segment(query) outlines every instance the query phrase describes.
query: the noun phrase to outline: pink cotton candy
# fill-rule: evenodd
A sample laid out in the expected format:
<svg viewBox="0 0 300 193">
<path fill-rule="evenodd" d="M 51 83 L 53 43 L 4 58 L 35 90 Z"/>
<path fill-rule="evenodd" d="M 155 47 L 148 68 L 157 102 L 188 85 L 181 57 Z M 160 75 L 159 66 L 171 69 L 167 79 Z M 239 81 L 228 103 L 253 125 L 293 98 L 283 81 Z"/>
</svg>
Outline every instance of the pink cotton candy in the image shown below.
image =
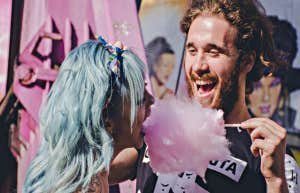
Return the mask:
<svg viewBox="0 0 300 193">
<path fill-rule="evenodd" d="M 221 110 L 215 110 L 201 107 L 199 103 L 195 101 L 184 102 L 174 98 L 166 100 L 158 100 L 154 105 L 150 116 L 144 124 L 145 141 L 148 146 L 148 151 L 150 158 L 150 165 L 155 172 L 164 173 L 178 173 L 186 171 L 194 171 L 203 178 L 210 160 L 223 160 L 230 155 L 228 147 L 228 142 L 225 136 L 223 113 Z"/>
</svg>

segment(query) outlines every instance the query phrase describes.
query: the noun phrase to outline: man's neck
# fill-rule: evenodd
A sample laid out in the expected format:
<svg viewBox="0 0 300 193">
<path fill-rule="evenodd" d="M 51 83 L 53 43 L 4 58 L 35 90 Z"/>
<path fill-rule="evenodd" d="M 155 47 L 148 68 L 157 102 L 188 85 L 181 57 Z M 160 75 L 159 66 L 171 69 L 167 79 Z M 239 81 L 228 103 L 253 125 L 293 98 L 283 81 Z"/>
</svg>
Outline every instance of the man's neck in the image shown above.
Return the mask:
<svg viewBox="0 0 300 193">
<path fill-rule="evenodd" d="M 247 120 L 247 119 L 251 118 L 250 114 L 247 107 L 245 99 L 245 88 L 243 87 L 241 87 L 239 97 L 233 108 L 231 112 L 226 115 L 225 119 L 225 123 L 227 124 L 231 124 L 240 123 Z"/>
<path fill-rule="evenodd" d="M 240 123 L 247 120 L 247 119 L 251 118 L 251 117 L 249 113 L 246 105 L 240 106 L 236 105 L 232 111 L 225 117 L 225 123 L 230 124 Z"/>
</svg>

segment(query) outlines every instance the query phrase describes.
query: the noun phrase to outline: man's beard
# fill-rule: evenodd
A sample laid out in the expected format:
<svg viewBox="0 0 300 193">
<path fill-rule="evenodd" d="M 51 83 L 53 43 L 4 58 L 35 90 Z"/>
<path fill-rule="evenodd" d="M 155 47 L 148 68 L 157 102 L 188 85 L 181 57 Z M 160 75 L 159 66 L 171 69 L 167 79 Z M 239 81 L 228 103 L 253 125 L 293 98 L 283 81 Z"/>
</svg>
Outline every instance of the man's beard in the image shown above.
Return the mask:
<svg viewBox="0 0 300 193">
<path fill-rule="evenodd" d="M 236 69 L 235 67 L 231 75 L 227 80 L 222 83 L 224 85 L 221 85 L 221 94 L 219 106 L 217 109 L 222 109 L 224 112 L 224 117 L 225 117 L 233 110 L 234 106 L 238 100 L 239 98 L 239 81 L 240 65 L 237 64 L 237 65 Z"/>
<path fill-rule="evenodd" d="M 222 109 L 224 113 L 224 117 L 225 117 L 233 110 L 234 106 L 238 100 L 239 98 L 239 84 L 240 64 L 238 63 L 237 62 L 236 66 L 226 80 L 225 80 L 220 84 L 222 85 L 215 85 L 217 86 L 216 91 L 221 92 L 219 93 L 220 94 L 216 93 L 215 94 L 219 95 L 218 98 L 213 100 L 214 105 L 210 108 L 218 109 Z M 188 93 L 190 97 L 194 97 L 193 88 L 193 84 L 191 80 L 188 80 L 187 75 L 186 77 L 186 81 L 188 89 Z"/>
</svg>

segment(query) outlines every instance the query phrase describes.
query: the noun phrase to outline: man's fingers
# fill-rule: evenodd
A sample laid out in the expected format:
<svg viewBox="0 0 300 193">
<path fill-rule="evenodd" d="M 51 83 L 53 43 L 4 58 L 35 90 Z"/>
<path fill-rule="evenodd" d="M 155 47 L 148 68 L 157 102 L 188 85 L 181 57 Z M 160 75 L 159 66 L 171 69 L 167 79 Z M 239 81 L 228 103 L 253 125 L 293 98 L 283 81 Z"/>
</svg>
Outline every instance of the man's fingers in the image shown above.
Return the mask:
<svg viewBox="0 0 300 193">
<path fill-rule="evenodd" d="M 251 132 L 250 136 L 251 136 L 252 141 L 254 141 L 256 139 L 263 139 L 273 136 L 272 132 L 267 129 L 260 127 L 257 128 Z"/>
<path fill-rule="evenodd" d="M 257 157 L 260 155 L 260 149 L 264 149 L 263 148 L 265 141 L 262 139 L 258 139 L 254 140 L 250 148 L 251 151 L 254 156 Z"/>
<path fill-rule="evenodd" d="M 269 130 L 275 135 L 281 138 L 284 138 L 286 135 L 286 130 L 273 121 L 269 119 L 263 118 L 253 118 L 241 123 L 241 127 L 247 129 L 250 133 L 257 128 L 264 128 Z"/>
<path fill-rule="evenodd" d="M 254 156 L 256 156 L 256 157 L 260 155 L 261 156 L 268 156 L 272 155 L 275 151 L 277 147 L 277 145 L 270 141 L 267 141 L 263 139 L 255 139 L 252 143 L 250 149 Z"/>
<path fill-rule="evenodd" d="M 124 46 L 122 42 L 120 41 L 116 41 L 114 44 L 115 47 L 119 47 L 120 49 L 124 49 Z"/>
<path fill-rule="evenodd" d="M 241 127 L 247 129 L 252 129 L 260 126 L 266 124 L 266 123 L 265 119 L 261 118 L 252 118 L 250 119 L 249 119 L 241 123 Z"/>
</svg>

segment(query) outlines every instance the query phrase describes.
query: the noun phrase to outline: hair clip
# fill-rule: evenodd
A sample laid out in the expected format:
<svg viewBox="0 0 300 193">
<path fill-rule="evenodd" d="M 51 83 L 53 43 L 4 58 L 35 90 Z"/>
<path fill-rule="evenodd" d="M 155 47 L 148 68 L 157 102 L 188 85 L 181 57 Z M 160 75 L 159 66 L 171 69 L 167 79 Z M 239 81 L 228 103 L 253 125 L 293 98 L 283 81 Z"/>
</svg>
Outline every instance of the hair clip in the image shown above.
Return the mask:
<svg viewBox="0 0 300 193">
<path fill-rule="evenodd" d="M 116 58 L 118 57 L 112 57 L 112 59 L 110 59 L 109 64 L 109 68 L 114 74 L 120 78 L 120 61 Z"/>
<path fill-rule="evenodd" d="M 118 47 L 113 46 L 105 41 L 103 37 L 101 36 L 100 36 L 97 38 L 100 43 L 111 53 L 109 60 L 107 67 L 111 70 L 119 79 L 121 75 L 121 70 L 122 58 L 123 60 L 122 56 L 123 50 Z"/>
</svg>

